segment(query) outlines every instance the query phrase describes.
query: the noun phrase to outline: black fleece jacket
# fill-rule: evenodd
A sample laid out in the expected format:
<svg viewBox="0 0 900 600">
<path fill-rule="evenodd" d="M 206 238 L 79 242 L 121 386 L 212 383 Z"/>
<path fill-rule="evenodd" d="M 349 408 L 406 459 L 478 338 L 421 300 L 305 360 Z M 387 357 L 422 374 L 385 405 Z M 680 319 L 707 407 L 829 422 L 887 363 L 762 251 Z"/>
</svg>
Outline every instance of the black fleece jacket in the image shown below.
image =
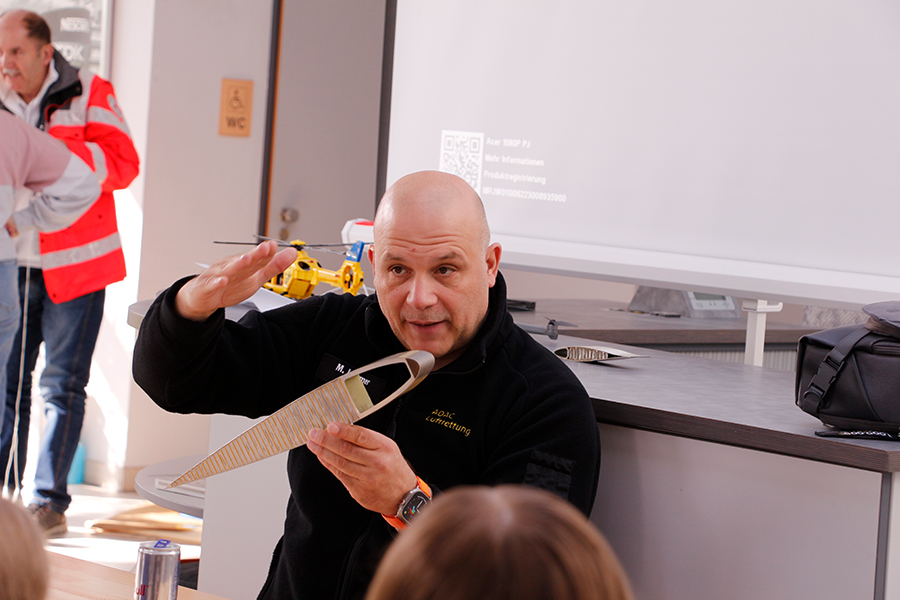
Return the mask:
<svg viewBox="0 0 900 600">
<path fill-rule="evenodd" d="M 523 483 L 545 488 L 569 500 L 587 515 L 592 508 L 599 472 L 600 440 L 592 405 L 583 387 L 566 365 L 514 324 L 506 308 L 506 287 L 501 275 L 490 293 L 489 313 L 472 343 L 456 361 L 431 374 L 410 393 L 358 423 L 392 437 L 416 473 L 437 491 L 465 484 Z M 239 322 L 227 321 L 221 309 L 202 324 L 180 318 L 174 310 L 175 296 L 184 279 L 159 296 L 143 320 L 135 347 L 133 371 L 135 380 L 161 408 L 174 412 L 223 413 L 257 417 L 270 414 L 337 375 L 404 349 L 382 313 L 375 297 L 327 294 L 264 313 L 249 312 Z M 379 560 L 395 532 L 380 515 L 360 507 L 305 446 L 291 451 L 287 462 L 290 487 L 284 533 L 274 552 L 267 581 L 259 597 L 268 600 L 362 598 Z M 373 371 L 368 393 L 377 402 L 407 377 L 404 367 L 402 377 Z"/>
</svg>

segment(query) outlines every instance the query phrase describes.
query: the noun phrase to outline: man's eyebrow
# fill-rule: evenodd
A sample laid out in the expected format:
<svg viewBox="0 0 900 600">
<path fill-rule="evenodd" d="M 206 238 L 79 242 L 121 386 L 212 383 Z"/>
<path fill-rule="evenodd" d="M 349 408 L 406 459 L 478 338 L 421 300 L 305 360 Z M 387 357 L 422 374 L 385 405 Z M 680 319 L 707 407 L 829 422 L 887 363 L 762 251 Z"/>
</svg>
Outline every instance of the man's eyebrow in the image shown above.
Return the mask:
<svg viewBox="0 0 900 600">
<path fill-rule="evenodd" d="M 436 260 L 439 261 L 455 260 L 462 256 L 459 252 L 452 250 L 437 257 Z M 405 262 L 406 257 L 388 252 L 383 256 L 383 260 L 394 262 Z"/>
<path fill-rule="evenodd" d="M 439 262 L 440 261 L 459 259 L 462 255 L 455 251 L 450 251 L 438 257 Z"/>
</svg>

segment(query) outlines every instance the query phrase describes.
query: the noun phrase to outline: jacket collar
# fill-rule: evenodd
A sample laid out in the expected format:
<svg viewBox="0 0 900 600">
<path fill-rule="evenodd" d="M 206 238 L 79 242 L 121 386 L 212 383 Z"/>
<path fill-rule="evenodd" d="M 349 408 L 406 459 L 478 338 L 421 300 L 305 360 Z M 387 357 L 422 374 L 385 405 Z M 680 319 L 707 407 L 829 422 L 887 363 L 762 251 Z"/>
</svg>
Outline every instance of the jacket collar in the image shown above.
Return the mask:
<svg viewBox="0 0 900 600">
<path fill-rule="evenodd" d="M 41 116 L 38 124 L 39 128 L 48 121 L 51 112 L 65 104 L 69 99 L 79 96 L 84 92 L 79 75 L 79 70 L 68 63 L 58 50 L 54 50 L 53 61 L 58 77 L 48 88 L 41 101 Z"/>
<path fill-rule="evenodd" d="M 487 315 L 472 341 L 460 357 L 440 370 L 441 373 L 467 373 L 481 366 L 496 347 L 500 346 L 509 333 L 509 327 L 512 319 L 507 310 L 507 289 L 503 276 L 498 272 L 495 285 L 489 290 L 489 303 Z M 405 349 L 393 332 L 377 301 L 377 293 L 366 309 L 365 318 L 365 327 L 367 336 L 377 349 L 386 354 L 401 352 Z"/>
<path fill-rule="evenodd" d="M 57 80 L 51 85 L 45 96 L 46 98 L 63 90 L 67 90 L 73 86 L 80 83 L 79 70 L 68 63 L 58 50 L 54 50 L 53 60 L 54 66 L 58 74 Z"/>
</svg>

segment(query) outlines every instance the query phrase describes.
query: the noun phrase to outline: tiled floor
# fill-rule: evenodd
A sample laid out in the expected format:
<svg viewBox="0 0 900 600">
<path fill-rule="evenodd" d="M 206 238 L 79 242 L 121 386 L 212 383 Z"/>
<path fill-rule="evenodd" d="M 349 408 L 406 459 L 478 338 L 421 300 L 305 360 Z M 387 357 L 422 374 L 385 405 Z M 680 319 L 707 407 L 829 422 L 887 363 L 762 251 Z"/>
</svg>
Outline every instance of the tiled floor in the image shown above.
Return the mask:
<svg viewBox="0 0 900 600">
<path fill-rule="evenodd" d="M 69 492 L 74 497 L 66 515 L 68 531 L 64 536 L 48 539 L 44 546 L 50 551 L 132 572 L 134 571 L 139 543 L 150 538 L 107 533 L 97 533 L 85 525 L 88 521 L 108 518 L 143 504 L 147 501 L 132 492 L 114 493 L 95 486 L 85 485 L 69 485 Z M 182 560 L 200 558 L 200 546 L 182 544 Z M 26 504 L 30 497 L 26 494 Z"/>
</svg>

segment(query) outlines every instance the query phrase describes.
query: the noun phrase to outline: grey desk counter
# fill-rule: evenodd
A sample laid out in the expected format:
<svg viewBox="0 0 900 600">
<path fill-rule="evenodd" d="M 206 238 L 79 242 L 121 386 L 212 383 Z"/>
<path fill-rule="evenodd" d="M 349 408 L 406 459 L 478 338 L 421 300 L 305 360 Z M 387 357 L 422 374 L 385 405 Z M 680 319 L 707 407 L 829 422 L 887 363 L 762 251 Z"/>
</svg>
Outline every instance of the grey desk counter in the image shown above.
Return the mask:
<svg viewBox="0 0 900 600">
<path fill-rule="evenodd" d="M 794 373 L 713 360 L 694 358 L 666 352 L 609 344 L 651 357 L 608 362 L 603 364 L 568 363 L 592 397 L 599 422 L 655 431 L 880 472 L 900 472 L 900 443 L 887 441 L 851 440 L 817 437 L 814 431 L 827 429 L 820 421 L 800 410 L 794 403 Z M 553 348 L 569 345 L 591 345 L 590 341 L 562 335 L 558 340 L 541 340 L 544 345 Z"/>
</svg>

